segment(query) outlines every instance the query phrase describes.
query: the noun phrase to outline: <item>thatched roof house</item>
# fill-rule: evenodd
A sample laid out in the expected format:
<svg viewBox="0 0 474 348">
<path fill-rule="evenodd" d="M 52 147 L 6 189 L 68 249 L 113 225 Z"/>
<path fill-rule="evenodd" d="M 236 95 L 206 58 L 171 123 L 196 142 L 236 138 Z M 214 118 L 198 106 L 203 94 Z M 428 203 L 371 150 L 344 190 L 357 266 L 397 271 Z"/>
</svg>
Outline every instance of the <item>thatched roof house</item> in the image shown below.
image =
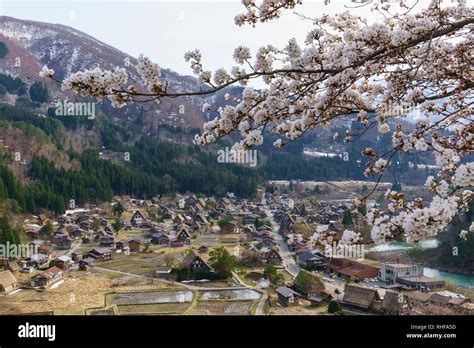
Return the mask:
<svg viewBox="0 0 474 348">
<path fill-rule="evenodd" d="M 362 286 L 353 284 L 347 284 L 345 287 L 344 295 L 342 303 L 344 305 L 360 309 L 367 311 L 371 310 L 375 306 L 375 302 L 380 301 L 381 299 L 376 289 L 372 289 L 367 287 Z"/>
<path fill-rule="evenodd" d="M 12 291 L 18 284 L 18 282 L 14 276 L 11 272 L 11 271 L 7 270 L 7 271 L 0 272 L 0 292 L 5 292 L 7 293 Z"/>
<path fill-rule="evenodd" d="M 393 315 L 402 315 L 407 314 L 408 310 L 408 305 L 407 301 L 402 293 L 398 293 L 389 291 L 387 291 L 384 297 L 382 304 L 382 309 L 386 314 Z"/>
<path fill-rule="evenodd" d="M 303 269 L 298 273 L 298 274 L 294 281 L 295 289 L 300 292 L 308 296 L 312 295 L 317 296 L 321 294 L 325 290 L 325 286 L 319 276 Z"/>
</svg>

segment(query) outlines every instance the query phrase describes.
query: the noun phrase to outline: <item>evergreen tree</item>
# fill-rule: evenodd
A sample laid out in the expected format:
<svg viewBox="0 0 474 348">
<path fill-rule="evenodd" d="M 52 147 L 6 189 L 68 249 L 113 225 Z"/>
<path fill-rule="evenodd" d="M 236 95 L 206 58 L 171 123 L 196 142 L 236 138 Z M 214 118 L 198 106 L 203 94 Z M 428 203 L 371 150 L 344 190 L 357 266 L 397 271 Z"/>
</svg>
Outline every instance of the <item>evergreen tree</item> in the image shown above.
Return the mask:
<svg viewBox="0 0 474 348">
<path fill-rule="evenodd" d="M 6 216 L 2 216 L 1 218 L 0 216 L 0 243 L 4 245 L 8 242 L 11 244 L 16 244 L 14 245 L 20 244 L 20 240 L 18 232 L 14 229 L 12 227 L 9 222 L 8 218 Z"/>
<path fill-rule="evenodd" d="M 350 210 L 346 210 L 344 213 L 342 221 L 342 224 L 346 226 L 351 225 L 353 225 L 352 215 Z"/>
<path fill-rule="evenodd" d="M 364 203 L 364 205 L 358 207 L 358 212 L 364 216 L 367 214 L 367 207 Z"/>
<path fill-rule="evenodd" d="M 0 58 L 4 58 L 8 53 L 9 52 L 7 47 L 5 43 L 4 42 L 0 42 Z"/>
<path fill-rule="evenodd" d="M 231 273 L 234 269 L 236 265 L 236 261 L 234 256 L 230 255 L 229 251 L 223 247 L 218 247 L 209 253 L 210 258 L 209 259 L 209 263 L 214 270 L 216 274 L 223 278 L 227 278 L 231 276 Z"/>
<path fill-rule="evenodd" d="M 41 102 L 39 103 L 47 102 L 49 98 L 47 87 L 42 83 L 37 81 L 31 85 L 29 93 L 30 93 L 30 97 L 32 101 Z"/>
</svg>

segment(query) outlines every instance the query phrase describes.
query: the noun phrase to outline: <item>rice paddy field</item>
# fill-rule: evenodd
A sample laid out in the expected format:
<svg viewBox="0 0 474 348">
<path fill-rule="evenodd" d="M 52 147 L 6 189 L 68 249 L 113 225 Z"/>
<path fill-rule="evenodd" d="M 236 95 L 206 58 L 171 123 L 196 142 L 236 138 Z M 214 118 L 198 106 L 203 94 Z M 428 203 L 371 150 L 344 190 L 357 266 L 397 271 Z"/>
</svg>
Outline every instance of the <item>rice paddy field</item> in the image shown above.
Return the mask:
<svg viewBox="0 0 474 348">
<path fill-rule="evenodd" d="M 114 314 L 125 315 L 177 315 L 181 314 L 202 315 L 240 315 L 251 314 L 252 310 L 262 295 L 258 292 L 250 289 L 237 289 L 235 290 L 201 290 L 197 291 L 185 290 L 174 290 L 131 292 L 117 292 L 106 295 L 106 307 L 101 310 L 105 311 L 108 308 L 118 308 Z M 87 313 L 93 315 L 100 315 L 100 309 L 95 309 Z M 109 309 L 108 315 L 113 315 Z"/>
<path fill-rule="evenodd" d="M 117 306 L 120 315 L 156 315 L 177 314 L 181 314 L 190 307 L 191 303 L 162 303 L 158 304 L 139 304 L 121 305 Z"/>
<path fill-rule="evenodd" d="M 250 312 L 255 303 L 252 301 L 247 301 L 199 301 L 196 307 L 196 311 L 204 312 L 210 315 L 241 315 L 250 314 Z"/>
</svg>

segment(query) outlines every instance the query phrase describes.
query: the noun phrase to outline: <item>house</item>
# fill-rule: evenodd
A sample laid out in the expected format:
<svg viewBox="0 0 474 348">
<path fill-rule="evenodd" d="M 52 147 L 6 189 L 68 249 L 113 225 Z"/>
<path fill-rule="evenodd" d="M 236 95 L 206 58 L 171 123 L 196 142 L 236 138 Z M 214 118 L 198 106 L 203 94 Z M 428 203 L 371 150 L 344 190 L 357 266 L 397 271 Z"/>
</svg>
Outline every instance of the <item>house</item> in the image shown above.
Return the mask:
<svg viewBox="0 0 474 348">
<path fill-rule="evenodd" d="M 353 260 L 342 258 L 331 258 L 326 266 L 327 270 L 331 273 L 336 273 L 338 277 L 342 277 L 350 281 L 361 280 L 368 278 L 373 278 L 378 277 L 379 273 L 379 268 L 359 262 Z"/>
<path fill-rule="evenodd" d="M 241 230 L 239 229 L 236 221 L 224 221 L 226 222 L 218 221 L 221 223 L 218 223 L 222 233 L 226 234 L 237 233 Z"/>
<path fill-rule="evenodd" d="M 126 241 L 120 240 L 122 241 L 117 241 L 115 245 L 116 246 L 116 250 L 123 250 L 127 248 L 128 246 L 128 242 Z"/>
<path fill-rule="evenodd" d="M 49 256 L 50 255 L 52 254 L 52 247 L 48 245 L 43 244 L 39 246 L 37 250 L 38 250 L 38 253 L 44 254 Z"/>
<path fill-rule="evenodd" d="M 66 238 L 62 238 L 62 239 L 57 245 L 58 248 L 62 250 L 66 250 L 71 248 L 72 246 L 73 240 L 74 239 L 69 236 L 64 237 Z"/>
<path fill-rule="evenodd" d="M 27 258 L 26 259 L 26 266 L 30 266 L 36 268 L 41 268 L 45 266 L 49 263 L 50 259 L 48 255 L 43 254 L 39 253 L 40 254 L 34 254 Z"/>
<path fill-rule="evenodd" d="M 174 213 L 171 211 L 167 210 L 163 212 L 162 217 L 164 219 L 174 219 Z"/>
<path fill-rule="evenodd" d="M 139 252 L 140 250 L 141 245 L 141 241 L 140 241 L 136 239 L 133 239 L 129 241 L 128 244 L 131 252 Z"/>
<path fill-rule="evenodd" d="M 408 314 L 408 304 L 407 300 L 403 294 L 391 291 L 387 291 L 383 299 L 382 304 L 382 310 L 385 314 L 392 315 L 404 315 Z"/>
<path fill-rule="evenodd" d="M 191 239 L 190 233 L 189 233 L 187 228 L 181 228 L 176 234 L 176 240 L 184 244 L 190 244 L 190 237 Z"/>
<path fill-rule="evenodd" d="M 53 259 L 53 263 L 54 267 L 60 268 L 61 270 L 65 271 L 69 270 L 72 266 L 73 262 L 71 258 L 68 256 L 64 255 L 59 257 L 54 260 Z"/>
<path fill-rule="evenodd" d="M 218 210 L 212 210 L 209 214 L 210 217 L 214 219 L 218 219 L 222 216 L 222 212 Z"/>
<path fill-rule="evenodd" d="M 268 237 L 265 237 L 261 240 L 260 244 L 263 249 L 270 249 L 274 248 L 277 244 L 272 238 Z"/>
<path fill-rule="evenodd" d="M 162 266 L 155 268 L 155 276 L 156 278 L 165 279 L 169 279 L 171 275 L 171 272 L 172 268 L 170 267 L 160 267 Z"/>
<path fill-rule="evenodd" d="M 92 224 L 92 220 L 84 220 L 86 221 L 81 221 L 79 224 L 80 228 L 85 230 L 89 230 Z"/>
<path fill-rule="evenodd" d="M 404 296 L 406 299 L 408 303 L 409 313 L 412 314 L 424 314 L 426 306 L 427 307 L 428 306 L 431 295 L 431 294 L 420 292 L 422 291 L 412 291 L 404 293 Z"/>
<path fill-rule="evenodd" d="M 106 248 L 95 248 L 89 252 L 87 256 L 96 260 L 96 262 L 99 261 L 104 261 L 112 259 L 112 254 L 110 249 Z"/>
<path fill-rule="evenodd" d="M 150 200 L 147 200 L 143 201 L 143 202 L 140 207 L 143 208 L 148 209 L 152 207 L 153 207 L 153 202 Z"/>
<path fill-rule="evenodd" d="M 207 225 L 211 225 L 203 213 L 198 213 L 197 215 L 196 213 L 195 222 L 196 220 L 199 224 L 207 226 Z"/>
<path fill-rule="evenodd" d="M 176 214 L 176 215 L 173 220 L 173 223 L 176 224 L 184 224 L 186 222 L 186 218 L 182 215 L 184 214 Z"/>
<path fill-rule="evenodd" d="M 76 239 L 80 238 L 84 235 L 85 231 L 79 228 L 79 226 L 73 225 L 77 227 L 78 228 L 74 228 L 69 231 L 68 232 L 70 237 L 74 239 Z M 67 226 L 66 229 L 67 231 Z"/>
<path fill-rule="evenodd" d="M 442 289 L 445 287 L 445 283 L 443 280 L 439 280 L 431 277 L 425 276 L 411 276 L 409 277 L 405 277 L 397 278 L 397 282 L 402 285 L 403 285 L 412 289 L 416 289 L 425 292 L 432 291 Z"/>
<path fill-rule="evenodd" d="M 155 233 L 150 236 L 150 241 L 152 244 L 159 245 L 167 245 L 170 243 L 170 239 L 167 234 L 161 233 Z"/>
<path fill-rule="evenodd" d="M 232 210 L 233 208 L 233 206 L 229 198 L 224 198 L 226 197 L 222 198 L 218 201 L 219 206 L 225 209 L 226 210 Z"/>
<path fill-rule="evenodd" d="M 78 262 L 82 260 L 83 256 L 83 254 L 79 252 L 73 252 L 71 255 L 71 257 L 74 262 Z"/>
<path fill-rule="evenodd" d="M 18 263 L 14 261 L 7 258 L 0 258 L 0 270 L 9 271 L 14 272 L 19 271 L 20 267 L 19 269 Z"/>
<path fill-rule="evenodd" d="M 60 270 L 62 269 L 55 267 L 53 267 L 40 274 L 36 275 L 31 278 L 30 283 L 32 287 L 46 287 L 60 280 L 63 276 L 63 270 Z"/>
<path fill-rule="evenodd" d="M 321 256 L 318 256 L 308 251 L 309 252 L 297 253 L 297 261 L 299 265 L 303 267 L 314 266 L 320 266 L 320 267 L 324 266 L 325 262 L 325 258 Z"/>
<path fill-rule="evenodd" d="M 84 271 L 88 271 L 93 268 L 95 267 L 95 259 L 94 259 L 90 257 L 84 259 L 79 262 L 79 270 Z"/>
<path fill-rule="evenodd" d="M 103 229 L 106 233 L 111 235 L 115 235 L 116 232 L 112 225 L 106 224 L 108 225 L 105 225 Z"/>
<path fill-rule="evenodd" d="M 111 236 L 107 235 L 99 238 L 99 243 L 101 247 L 113 247 L 115 243 L 115 238 Z"/>
<path fill-rule="evenodd" d="M 190 269 L 196 272 L 209 272 L 212 268 L 207 264 L 208 263 L 204 260 L 199 256 L 194 253 L 194 251 L 191 251 L 183 260 L 180 265 L 181 270 L 182 269 Z"/>
<path fill-rule="evenodd" d="M 8 271 L 4 271 L 0 272 L 0 293 L 8 293 L 12 291 L 18 286 L 18 282 L 14 276 L 11 271 L 7 270 Z"/>
<path fill-rule="evenodd" d="M 130 220 L 131 225 L 134 226 L 140 226 L 142 223 L 147 221 L 147 218 L 145 217 L 145 213 L 141 212 L 140 210 L 136 210 L 134 214 L 132 216 Z"/>
<path fill-rule="evenodd" d="M 280 287 L 275 290 L 278 296 L 278 301 L 282 306 L 287 307 L 291 304 L 295 302 L 295 296 L 298 294 L 290 288 L 283 286 L 281 287 Z"/>
<path fill-rule="evenodd" d="M 266 263 L 270 265 L 281 265 L 283 259 L 276 249 L 271 249 L 265 256 Z"/>
<path fill-rule="evenodd" d="M 379 276 L 381 280 L 389 284 L 394 284 L 398 278 L 416 276 L 423 276 L 423 267 L 419 265 L 406 264 L 394 263 L 382 263 Z"/>
<path fill-rule="evenodd" d="M 38 225 L 42 226 L 46 224 L 47 223 L 49 219 L 48 218 L 45 214 L 39 214 L 38 217 Z"/>
<path fill-rule="evenodd" d="M 288 213 L 284 213 L 283 217 L 281 218 L 280 225 L 280 231 L 288 231 L 292 226 L 296 224 L 296 220 L 289 214 Z"/>
<path fill-rule="evenodd" d="M 311 307 L 319 307 L 325 304 L 324 298 L 312 295 L 310 297 L 309 295 L 307 299 L 311 302 L 310 303 Z"/>
<path fill-rule="evenodd" d="M 365 311 L 370 311 L 377 307 L 376 302 L 380 302 L 381 299 L 376 289 L 374 289 L 354 284 L 346 284 L 345 287 L 343 299 L 341 304 L 348 307 Z"/>
<path fill-rule="evenodd" d="M 198 203 L 199 201 L 196 195 L 192 195 L 188 196 L 185 200 L 185 205 L 188 206 L 194 205 Z"/>
<path fill-rule="evenodd" d="M 105 226 L 104 227 L 108 225 L 108 220 L 102 217 L 100 217 L 99 219 L 99 223 L 101 226 Z"/>
<path fill-rule="evenodd" d="M 266 224 L 263 224 L 257 228 L 257 232 L 258 230 L 259 234 L 263 234 L 265 233 L 269 234 L 274 231 L 273 230 L 272 227 Z"/>
</svg>

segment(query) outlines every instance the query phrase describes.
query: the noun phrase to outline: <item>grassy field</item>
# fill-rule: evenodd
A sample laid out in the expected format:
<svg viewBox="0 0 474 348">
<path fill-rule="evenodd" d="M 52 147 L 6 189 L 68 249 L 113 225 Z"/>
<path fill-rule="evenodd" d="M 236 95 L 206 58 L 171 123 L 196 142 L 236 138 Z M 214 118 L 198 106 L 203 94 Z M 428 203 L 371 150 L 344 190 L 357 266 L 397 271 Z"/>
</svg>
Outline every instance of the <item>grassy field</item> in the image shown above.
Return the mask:
<svg viewBox="0 0 474 348">
<path fill-rule="evenodd" d="M 128 259 L 120 260 L 114 260 L 101 263 L 100 267 L 122 272 L 145 276 L 153 277 L 154 271 L 155 273 L 156 264 L 152 261 L 131 258 L 134 257 L 130 255 Z"/>
<path fill-rule="evenodd" d="M 104 294 L 111 291 L 111 281 L 105 277 L 78 272 L 71 272 L 66 275 L 62 284 L 56 288 L 44 291 L 39 291 L 26 289 L 9 296 L 0 296 L 0 315 L 11 314 L 36 313 L 54 311 L 55 313 L 72 315 L 77 314 L 83 314 L 84 309 L 104 306 Z"/>
</svg>

